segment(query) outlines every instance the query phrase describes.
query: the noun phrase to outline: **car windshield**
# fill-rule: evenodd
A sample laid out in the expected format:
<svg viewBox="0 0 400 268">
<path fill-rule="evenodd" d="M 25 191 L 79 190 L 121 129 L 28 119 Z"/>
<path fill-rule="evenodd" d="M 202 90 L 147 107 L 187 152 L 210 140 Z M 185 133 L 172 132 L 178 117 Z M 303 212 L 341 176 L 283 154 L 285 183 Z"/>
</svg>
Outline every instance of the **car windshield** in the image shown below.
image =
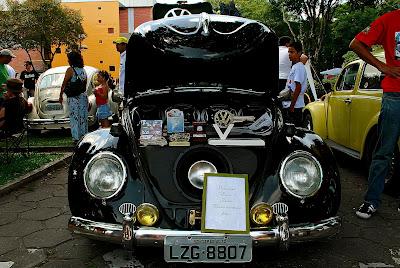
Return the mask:
<svg viewBox="0 0 400 268">
<path fill-rule="evenodd" d="M 40 86 L 39 86 L 41 89 L 53 87 L 61 87 L 65 74 L 66 73 L 56 73 L 54 74 L 49 74 L 43 77 L 40 83 Z"/>
</svg>

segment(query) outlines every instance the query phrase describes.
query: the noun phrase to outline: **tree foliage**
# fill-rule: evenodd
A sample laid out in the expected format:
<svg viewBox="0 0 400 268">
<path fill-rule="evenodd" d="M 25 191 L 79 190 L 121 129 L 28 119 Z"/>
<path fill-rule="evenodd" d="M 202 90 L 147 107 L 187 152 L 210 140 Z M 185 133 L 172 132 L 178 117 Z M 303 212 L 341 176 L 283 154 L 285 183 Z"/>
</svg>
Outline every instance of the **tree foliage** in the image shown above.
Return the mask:
<svg viewBox="0 0 400 268">
<path fill-rule="evenodd" d="M 0 34 L 2 38 L 0 42 L 0 46 L 5 47 L 14 47 L 18 46 L 28 51 L 32 49 L 37 49 L 40 53 L 43 61 L 50 69 L 56 51 L 63 45 L 72 48 L 76 48 L 78 43 L 85 35 L 82 25 L 82 17 L 79 12 L 63 6 L 56 0 L 27 0 L 21 3 L 17 1 L 9 0 L 6 3 L 6 9 L 0 18 Z"/>
<path fill-rule="evenodd" d="M 305 51 L 314 62 L 318 62 L 322 46 L 324 45 L 327 30 L 332 20 L 336 8 L 341 4 L 341 0 L 321 0 L 317 1 L 313 0 L 274 0 L 270 2 L 282 11 L 282 18 L 287 24 L 294 39 L 300 41 L 303 45 Z M 298 24 L 298 31 L 296 32 L 293 24 Z"/>
<path fill-rule="evenodd" d="M 272 4 L 265 0 L 209 0 L 209 1 L 213 6 L 215 12 L 220 13 L 220 9 L 221 3 L 225 4 L 229 4 L 233 2 L 239 11 L 241 16 L 247 18 L 259 21 L 268 26 L 275 31 L 280 35 L 288 35 L 290 34 L 286 24 L 283 22 L 281 14 L 279 9 L 276 9 Z"/>
</svg>

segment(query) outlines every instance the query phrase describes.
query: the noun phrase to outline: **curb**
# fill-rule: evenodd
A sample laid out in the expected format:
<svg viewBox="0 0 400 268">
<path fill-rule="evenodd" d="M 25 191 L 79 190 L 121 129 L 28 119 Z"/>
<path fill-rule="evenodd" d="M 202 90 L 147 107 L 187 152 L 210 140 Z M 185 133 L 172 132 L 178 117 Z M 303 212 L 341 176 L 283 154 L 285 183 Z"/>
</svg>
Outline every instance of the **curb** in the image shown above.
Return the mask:
<svg viewBox="0 0 400 268">
<path fill-rule="evenodd" d="M 21 147 L 20 149 L 21 151 L 38 152 L 73 152 L 74 150 L 74 146 L 30 146 L 29 148 L 27 147 Z M 0 148 L 0 152 L 4 152 L 6 151 L 2 148 Z"/>
<path fill-rule="evenodd" d="M 0 197 L 30 182 L 40 178 L 47 174 L 48 173 L 64 165 L 69 164 L 73 154 L 68 152 L 65 156 L 60 159 L 51 162 L 39 168 L 19 177 L 16 179 L 4 185 L 0 186 Z"/>
</svg>

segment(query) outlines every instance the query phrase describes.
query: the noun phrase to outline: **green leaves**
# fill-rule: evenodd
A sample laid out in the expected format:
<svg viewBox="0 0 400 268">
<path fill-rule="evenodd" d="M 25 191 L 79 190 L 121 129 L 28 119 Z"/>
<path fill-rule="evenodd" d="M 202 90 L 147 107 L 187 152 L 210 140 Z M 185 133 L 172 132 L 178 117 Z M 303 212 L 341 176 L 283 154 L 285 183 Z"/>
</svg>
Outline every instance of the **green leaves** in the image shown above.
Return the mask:
<svg viewBox="0 0 400 268">
<path fill-rule="evenodd" d="M 44 62 L 49 62 L 49 68 L 55 53 L 55 49 L 63 45 L 70 47 L 76 46 L 84 34 L 85 34 L 81 23 L 82 19 L 80 12 L 68 8 L 61 5 L 59 0 L 26 0 L 21 3 L 17 1 L 7 0 L 5 8 L 8 11 L 2 11 L 0 18 L 0 35 L 2 38 L 0 41 L 0 46 L 5 47 L 13 47 L 18 46 L 26 50 L 37 49 L 41 52 L 42 58 Z"/>
</svg>

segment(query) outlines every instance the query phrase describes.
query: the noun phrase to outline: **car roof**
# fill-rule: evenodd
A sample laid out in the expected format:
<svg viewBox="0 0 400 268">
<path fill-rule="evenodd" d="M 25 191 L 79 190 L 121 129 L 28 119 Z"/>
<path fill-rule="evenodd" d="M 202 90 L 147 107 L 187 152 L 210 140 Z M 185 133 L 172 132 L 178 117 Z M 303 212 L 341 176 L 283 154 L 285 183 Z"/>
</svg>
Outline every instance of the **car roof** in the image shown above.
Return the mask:
<svg viewBox="0 0 400 268">
<path fill-rule="evenodd" d="M 57 67 L 51 68 L 47 70 L 42 74 L 43 76 L 46 75 L 50 74 L 65 73 L 68 67 L 71 67 L 69 66 L 61 66 Z M 84 66 L 84 68 L 88 75 L 94 72 L 98 71 L 98 69 L 91 66 Z"/>
<path fill-rule="evenodd" d="M 381 51 L 377 52 L 371 53 L 380 60 L 386 62 L 385 58 L 385 54 L 384 51 Z M 364 62 L 362 59 L 358 58 L 357 59 L 352 61 L 345 65 L 346 66 L 350 65 L 351 64 L 357 63 Z"/>
</svg>

